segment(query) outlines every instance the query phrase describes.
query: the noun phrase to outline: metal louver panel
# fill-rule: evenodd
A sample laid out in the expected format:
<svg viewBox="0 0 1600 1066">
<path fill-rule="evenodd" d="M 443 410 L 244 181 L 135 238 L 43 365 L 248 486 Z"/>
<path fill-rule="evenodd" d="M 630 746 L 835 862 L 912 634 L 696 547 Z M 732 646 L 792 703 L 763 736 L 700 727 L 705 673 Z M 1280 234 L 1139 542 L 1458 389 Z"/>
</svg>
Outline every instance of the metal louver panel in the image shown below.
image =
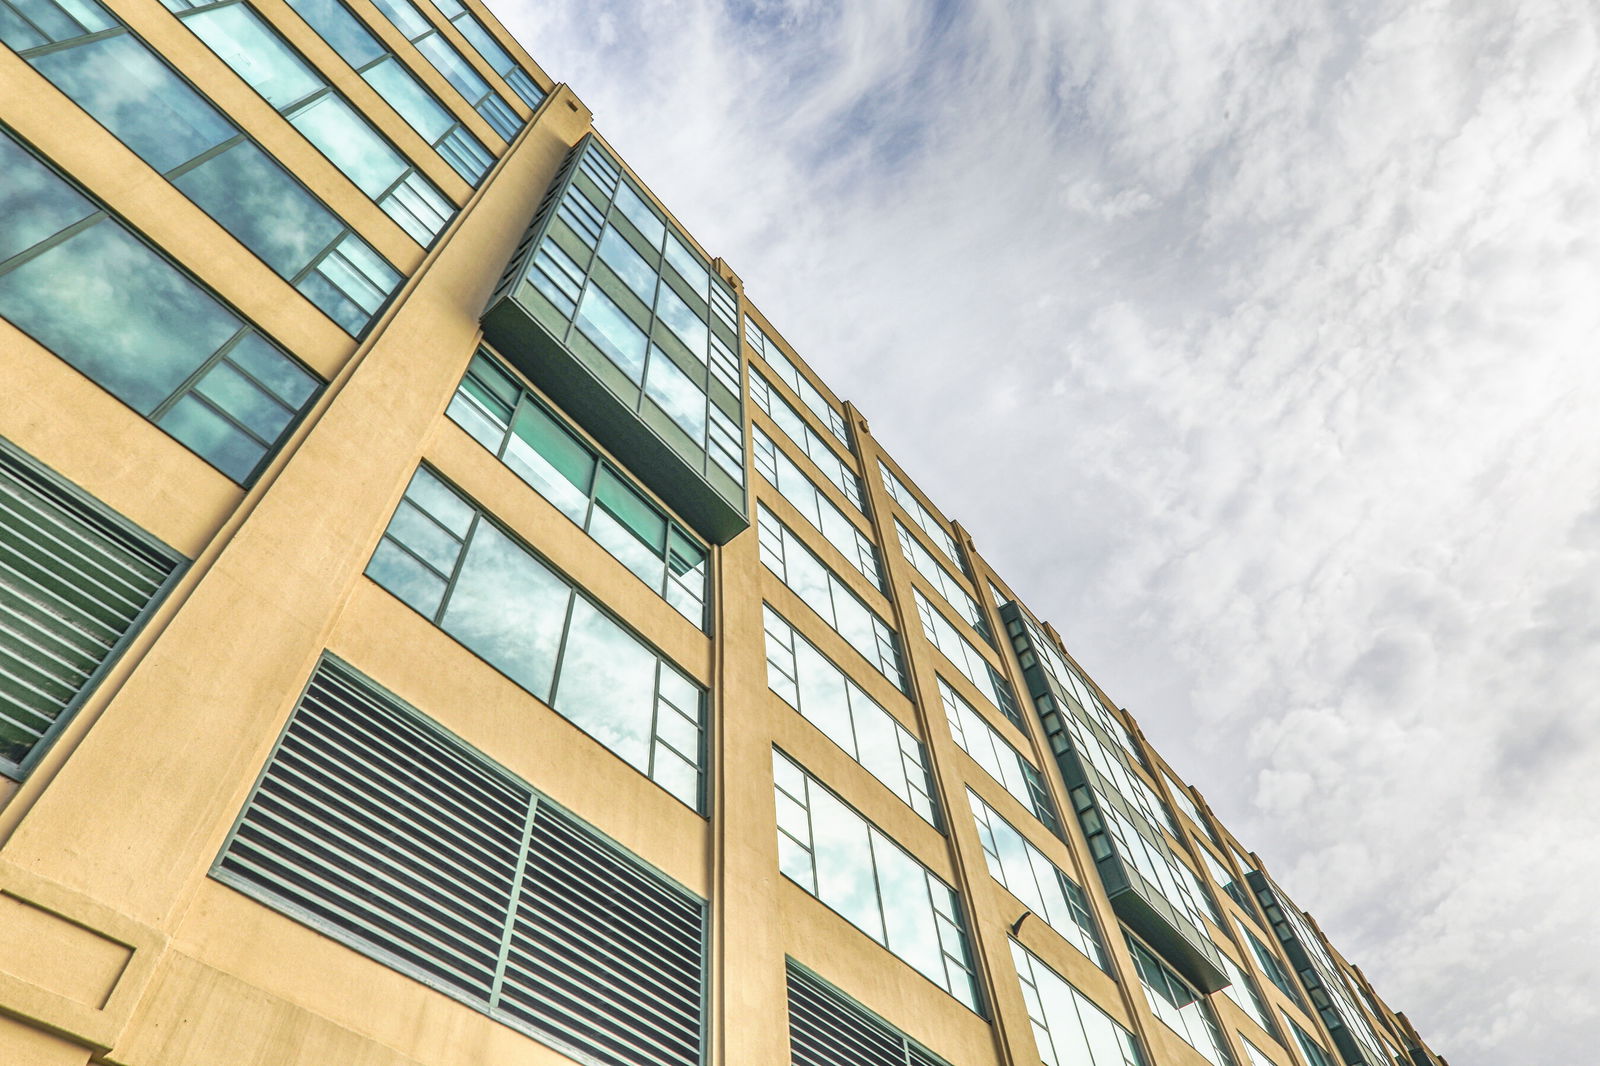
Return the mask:
<svg viewBox="0 0 1600 1066">
<path fill-rule="evenodd" d="M 787 972 L 792 1066 L 947 1066 L 943 1061 L 910 1041 L 907 1037 L 791 961 Z"/>
<path fill-rule="evenodd" d="M 632 858 L 527 786 L 334 660 L 325 659 L 313 676 L 212 875 L 338 940 L 585 1061 L 608 1066 L 695 1066 L 703 1060 L 705 904 Z"/>
<path fill-rule="evenodd" d="M 0 447 L 0 770 L 20 772 L 115 656 L 152 607 L 181 561 L 130 530 L 6 449 Z"/>
</svg>

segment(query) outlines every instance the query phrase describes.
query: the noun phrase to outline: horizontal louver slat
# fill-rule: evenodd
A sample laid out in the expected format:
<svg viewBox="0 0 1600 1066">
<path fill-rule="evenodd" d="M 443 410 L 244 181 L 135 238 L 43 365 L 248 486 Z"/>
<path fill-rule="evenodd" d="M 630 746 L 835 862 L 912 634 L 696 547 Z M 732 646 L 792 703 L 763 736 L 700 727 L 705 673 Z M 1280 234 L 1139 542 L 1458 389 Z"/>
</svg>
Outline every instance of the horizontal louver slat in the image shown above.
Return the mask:
<svg viewBox="0 0 1600 1066">
<path fill-rule="evenodd" d="M 620 851 L 523 784 L 329 659 L 312 678 L 215 869 L 216 876 L 382 962 L 419 978 L 535 1037 L 589 1061 L 617 1066 L 696 1066 L 703 1060 L 705 904 Z"/>
<path fill-rule="evenodd" d="M 947 1066 L 944 1062 L 913 1043 L 909 1038 L 806 971 L 791 963 L 787 974 L 792 1066 Z"/>
</svg>

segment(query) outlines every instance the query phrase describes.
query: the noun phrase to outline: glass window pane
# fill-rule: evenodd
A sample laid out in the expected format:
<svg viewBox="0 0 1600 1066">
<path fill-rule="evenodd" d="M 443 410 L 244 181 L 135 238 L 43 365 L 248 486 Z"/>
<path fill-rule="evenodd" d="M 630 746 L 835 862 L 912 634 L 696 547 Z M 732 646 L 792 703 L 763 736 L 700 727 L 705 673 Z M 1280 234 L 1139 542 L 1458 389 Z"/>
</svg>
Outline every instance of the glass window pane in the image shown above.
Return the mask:
<svg viewBox="0 0 1600 1066">
<path fill-rule="evenodd" d="M 380 544 L 366 570 L 367 574 L 394 595 L 431 620 L 436 614 L 444 592 L 446 582 L 392 542 L 386 539 Z"/>
<path fill-rule="evenodd" d="M 602 506 L 636 537 L 659 557 L 665 552 L 666 520 L 654 507 L 623 481 L 608 467 L 601 467 L 595 501 Z"/>
<path fill-rule="evenodd" d="M 175 185 L 281 276 L 293 277 L 338 236 L 344 226 L 255 144 L 244 140 L 172 180 Z"/>
<path fill-rule="evenodd" d="M 30 63 L 156 170 L 163 173 L 236 135 L 237 129 L 134 37 L 124 34 L 33 57 Z"/>
<path fill-rule="evenodd" d="M 297 409 L 309 399 L 317 385 L 316 379 L 259 335 L 251 333 L 240 339 L 228 353 L 229 360 L 236 364 L 263 386 L 290 406 Z"/>
<path fill-rule="evenodd" d="M 395 57 L 387 56 L 379 63 L 363 72 L 363 77 L 417 133 L 432 144 L 455 124 L 455 119 L 416 79 Z"/>
<path fill-rule="evenodd" d="M 928 876 L 919 864 L 880 833 L 873 832 L 871 843 L 887 929 L 887 946 L 912 966 L 942 986 L 946 985 L 939 934 L 928 898 Z"/>
<path fill-rule="evenodd" d="M 628 286 L 648 308 L 653 305 L 657 283 L 657 273 L 621 234 L 608 223 L 603 229 L 598 249 L 600 257 Z"/>
<path fill-rule="evenodd" d="M 5 177 L 0 183 L 0 261 L 6 260 L 93 213 L 97 209 L 62 178 L 7 137 L 0 136 L 0 174 Z"/>
<path fill-rule="evenodd" d="M 240 327 L 237 319 L 174 267 L 110 220 L 99 223 L 0 276 L 0 314 L 141 413 L 149 414 Z"/>
<path fill-rule="evenodd" d="M 694 442 L 703 446 L 705 441 L 707 396 L 664 352 L 652 345 L 649 365 L 645 381 L 645 392 Z"/>
<path fill-rule="evenodd" d="M 290 4 L 313 29 L 352 67 L 359 68 L 385 53 L 386 49 L 338 0 L 289 0 Z"/>
<path fill-rule="evenodd" d="M 615 198 L 615 204 L 642 235 L 651 246 L 660 248 L 665 232 L 664 224 L 651 208 L 633 190 L 629 183 L 625 180 L 619 184 Z"/>
<path fill-rule="evenodd" d="M 646 336 L 607 295 L 592 283 L 585 290 L 577 310 L 576 325 L 615 365 L 637 384 L 641 382 L 645 358 Z"/>
<path fill-rule="evenodd" d="M 885 943 L 879 900 L 873 875 L 872 855 L 867 824 L 824 789 L 811 784 L 808 788 L 813 827 L 819 899 L 880 943 Z"/>
<path fill-rule="evenodd" d="M 461 55 L 436 32 L 415 42 L 418 49 L 467 100 L 475 103 L 491 91 L 488 83 L 469 66 Z"/>
<path fill-rule="evenodd" d="M 793 644 L 798 676 L 800 708 L 803 716 L 853 757 L 858 757 L 855 742 L 845 677 L 805 641 L 796 639 Z"/>
<path fill-rule="evenodd" d="M 391 186 L 408 168 L 408 164 L 342 99 L 328 93 L 289 117 L 292 124 L 366 194 L 375 199 Z"/>
<path fill-rule="evenodd" d="M 280 110 L 322 89 L 326 83 L 303 61 L 243 3 L 234 3 L 193 13 L 182 19 L 216 54 L 270 103 Z"/>
<path fill-rule="evenodd" d="M 640 768 L 647 766 L 654 706 L 656 656 L 582 597 L 576 599 L 554 703 L 555 709 L 628 762 Z"/>
<path fill-rule="evenodd" d="M 243 482 L 265 453 L 265 448 L 194 395 L 190 394 L 182 397 L 156 421 L 159 425 L 234 480 Z"/>
<path fill-rule="evenodd" d="M 656 310 L 659 317 L 685 345 L 700 362 L 706 362 L 709 333 L 707 325 L 670 286 L 663 284 L 658 289 Z"/>
<path fill-rule="evenodd" d="M 538 697 L 548 699 L 564 617 L 571 593 L 565 583 L 504 534 L 487 522 L 478 523 L 440 626 Z"/>
<path fill-rule="evenodd" d="M 588 494 L 595 466 L 594 456 L 536 404 L 529 402 L 521 405 L 514 419 L 512 436 L 507 444 L 504 461 L 542 495 L 580 525 L 584 522 L 588 509 Z"/>
<path fill-rule="evenodd" d="M 680 242 L 675 234 L 668 234 L 664 249 L 666 259 L 688 284 L 690 288 L 703 296 L 707 294 L 710 283 L 710 276 L 705 266 L 701 264 L 697 256 Z"/>
</svg>

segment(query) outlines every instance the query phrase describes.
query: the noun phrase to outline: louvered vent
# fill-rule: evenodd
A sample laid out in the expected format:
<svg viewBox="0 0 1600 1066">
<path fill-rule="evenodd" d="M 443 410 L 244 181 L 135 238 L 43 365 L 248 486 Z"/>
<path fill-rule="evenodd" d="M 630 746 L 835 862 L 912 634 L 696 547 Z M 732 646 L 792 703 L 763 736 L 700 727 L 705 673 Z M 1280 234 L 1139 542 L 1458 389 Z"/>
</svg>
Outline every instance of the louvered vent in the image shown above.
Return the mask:
<svg viewBox="0 0 1600 1066">
<path fill-rule="evenodd" d="M 181 560 L 129 531 L 9 452 L 0 447 L 0 769 L 20 771 L 113 658 L 146 613 Z"/>
<path fill-rule="evenodd" d="M 622 852 L 592 830 L 331 659 L 319 666 L 214 871 L 217 877 L 343 942 L 584 1060 L 614 1066 L 695 1066 L 702 1057 L 704 904 Z"/>
<path fill-rule="evenodd" d="M 948 1066 L 943 1061 L 910 1041 L 907 1037 L 817 978 L 791 963 L 788 969 L 788 995 L 792 1066 Z"/>
</svg>

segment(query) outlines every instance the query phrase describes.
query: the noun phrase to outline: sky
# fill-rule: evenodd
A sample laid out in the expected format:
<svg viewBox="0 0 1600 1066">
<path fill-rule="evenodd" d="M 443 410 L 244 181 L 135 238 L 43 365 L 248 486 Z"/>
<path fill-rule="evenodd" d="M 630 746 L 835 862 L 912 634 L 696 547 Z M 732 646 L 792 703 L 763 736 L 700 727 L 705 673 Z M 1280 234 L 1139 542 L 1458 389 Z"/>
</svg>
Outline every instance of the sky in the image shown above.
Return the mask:
<svg viewBox="0 0 1600 1066">
<path fill-rule="evenodd" d="M 706 248 L 730 261 L 753 300 L 838 394 L 855 402 L 880 440 L 1117 701 L 1380 991 L 1456 1066 L 1590 1063 L 1600 1042 L 1600 936 L 1591 901 L 1600 885 L 1600 242 L 1600 8 L 1586 3 L 1412 0 L 1147 0 L 778 2 L 499 0 L 494 9 L 554 77 L 572 84 L 604 134 Z"/>
</svg>

